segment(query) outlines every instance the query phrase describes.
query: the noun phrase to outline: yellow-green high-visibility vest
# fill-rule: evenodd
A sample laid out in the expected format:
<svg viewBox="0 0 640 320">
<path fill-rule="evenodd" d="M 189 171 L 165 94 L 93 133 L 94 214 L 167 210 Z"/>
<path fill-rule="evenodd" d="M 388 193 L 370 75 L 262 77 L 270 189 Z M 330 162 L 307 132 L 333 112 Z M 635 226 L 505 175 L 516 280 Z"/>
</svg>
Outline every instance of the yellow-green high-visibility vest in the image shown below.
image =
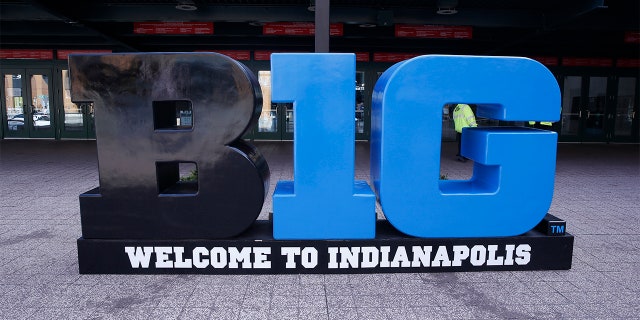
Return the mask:
<svg viewBox="0 0 640 320">
<path fill-rule="evenodd" d="M 456 132 L 460 133 L 462 132 L 462 128 L 467 127 L 477 127 L 476 119 L 470 106 L 466 104 L 457 104 L 454 110 L 453 114 L 453 118 Z"/>
</svg>

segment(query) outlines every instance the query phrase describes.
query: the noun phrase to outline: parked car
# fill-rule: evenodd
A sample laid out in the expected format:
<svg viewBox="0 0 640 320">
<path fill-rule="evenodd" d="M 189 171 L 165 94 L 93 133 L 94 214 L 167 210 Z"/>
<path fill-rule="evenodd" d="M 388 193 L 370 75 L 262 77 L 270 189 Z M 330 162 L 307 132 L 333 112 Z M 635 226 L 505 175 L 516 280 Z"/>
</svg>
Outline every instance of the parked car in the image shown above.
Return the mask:
<svg viewBox="0 0 640 320">
<path fill-rule="evenodd" d="M 21 131 L 24 127 L 24 114 L 17 114 L 7 119 L 8 130 L 13 131 Z M 33 115 L 33 127 L 49 127 L 51 124 L 51 120 L 48 114 L 37 113 Z"/>
<path fill-rule="evenodd" d="M 49 115 L 43 114 L 34 114 L 33 117 L 33 125 L 36 127 L 43 127 L 50 126 L 51 124 L 50 120 Z"/>
<path fill-rule="evenodd" d="M 22 114 L 17 114 L 8 119 L 7 123 L 8 127 L 8 130 L 13 131 L 19 131 L 23 129 L 24 125 L 24 115 Z"/>
</svg>

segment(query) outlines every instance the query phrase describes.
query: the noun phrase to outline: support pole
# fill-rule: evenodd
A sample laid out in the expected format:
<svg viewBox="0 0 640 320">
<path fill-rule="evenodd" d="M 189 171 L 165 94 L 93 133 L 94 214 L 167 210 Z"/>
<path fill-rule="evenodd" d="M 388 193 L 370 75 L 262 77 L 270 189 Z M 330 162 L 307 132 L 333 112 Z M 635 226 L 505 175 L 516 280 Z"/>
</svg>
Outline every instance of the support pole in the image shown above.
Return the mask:
<svg viewBox="0 0 640 320">
<path fill-rule="evenodd" d="M 315 0 L 315 53 L 329 53 L 329 14 L 330 0 Z"/>
</svg>

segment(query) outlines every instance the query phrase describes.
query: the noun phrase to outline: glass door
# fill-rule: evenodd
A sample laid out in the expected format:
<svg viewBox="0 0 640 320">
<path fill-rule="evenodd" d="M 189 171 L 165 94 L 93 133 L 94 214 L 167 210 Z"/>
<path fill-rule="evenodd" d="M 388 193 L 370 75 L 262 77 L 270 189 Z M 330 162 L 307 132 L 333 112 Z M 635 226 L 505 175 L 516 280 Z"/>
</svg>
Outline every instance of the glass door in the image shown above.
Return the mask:
<svg viewBox="0 0 640 320">
<path fill-rule="evenodd" d="M 24 89 L 25 85 L 24 84 L 25 74 L 24 70 L 4 70 L 2 75 L 3 79 L 3 90 L 2 117 L 4 136 L 9 137 L 27 137 L 27 128 L 25 125 L 25 97 L 26 93 Z"/>
<path fill-rule="evenodd" d="M 2 122 L 5 137 L 32 138 L 55 138 L 54 123 L 51 100 L 51 73 L 50 69 L 8 69 L 2 71 L 3 85 Z"/>
<path fill-rule="evenodd" d="M 280 120 L 281 123 L 284 123 L 284 129 L 281 136 L 281 140 L 293 140 L 294 136 L 294 127 L 295 123 L 294 118 L 294 112 L 293 103 L 279 103 L 278 106 L 279 113 L 283 115 Z"/>
<path fill-rule="evenodd" d="M 254 133 L 253 137 L 256 139 L 271 140 L 281 140 L 282 123 L 280 120 L 282 117 L 279 106 L 271 101 L 271 75 L 270 71 L 263 71 L 258 71 L 258 80 L 262 91 L 263 103 L 260 115 L 256 126 L 254 129 Z"/>
<path fill-rule="evenodd" d="M 293 103 L 273 103 L 271 100 L 271 75 L 270 71 L 258 71 L 258 79 L 261 87 L 263 98 L 263 106 L 256 127 L 254 127 L 253 138 L 263 140 L 292 140 L 294 129 Z"/>
<path fill-rule="evenodd" d="M 615 97 L 615 112 L 610 114 L 610 125 L 613 129 L 611 135 L 611 139 L 615 141 L 626 142 L 637 142 L 639 137 L 638 114 L 638 79 L 635 77 L 619 77 Z"/>
<path fill-rule="evenodd" d="M 71 96 L 69 78 L 69 73 L 67 69 L 62 69 L 60 73 L 62 88 L 62 92 L 61 97 L 62 101 L 60 111 L 59 121 L 61 129 L 61 138 L 95 138 L 94 117 L 94 108 L 93 103 L 81 103 L 77 104 L 71 101 Z"/>
<path fill-rule="evenodd" d="M 561 141 L 583 141 L 588 142 L 601 141 L 605 141 L 607 137 L 607 133 L 610 128 L 605 120 L 610 112 L 610 108 L 608 104 L 607 94 L 609 79 L 603 76 L 565 76 L 563 84 L 562 107 L 560 137 Z"/>
<path fill-rule="evenodd" d="M 562 101 L 561 127 L 560 136 L 563 141 L 579 141 L 579 136 L 581 121 L 582 77 L 578 76 L 568 76 L 564 78 Z"/>
<path fill-rule="evenodd" d="M 582 111 L 587 113 L 583 115 L 584 121 L 581 141 L 605 141 L 608 128 L 605 121 L 607 109 L 607 85 L 608 81 L 607 77 L 588 77 L 588 88 L 585 109 Z"/>
<path fill-rule="evenodd" d="M 259 119 L 257 124 L 253 131 L 253 138 L 267 140 L 294 140 L 294 135 L 295 121 L 293 103 L 273 103 L 271 100 L 271 76 L 270 71 L 258 71 L 258 80 L 261 87 L 263 98 L 263 104 Z M 354 115 L 355 133 L 356 139 L 369 139 L 369 134 L 370 109 L 367 105 L 371 101 L 366 97 L 365 72 L 356 72 L 354 111 Z"/>
<path fill-rule="evenodd" d="M 356 77 L 355 90 L 356 101 L 355 102 L 355 136 L 357 140 L 368 140 L 369 136 L 368 132 L 368 128 L 370 125 L 370 106 L 369 108 L 370 101 L 366 98 L 367 88 L 365 79 L 365 72 L 357 71 L 355 77 Z"/>
</svg>

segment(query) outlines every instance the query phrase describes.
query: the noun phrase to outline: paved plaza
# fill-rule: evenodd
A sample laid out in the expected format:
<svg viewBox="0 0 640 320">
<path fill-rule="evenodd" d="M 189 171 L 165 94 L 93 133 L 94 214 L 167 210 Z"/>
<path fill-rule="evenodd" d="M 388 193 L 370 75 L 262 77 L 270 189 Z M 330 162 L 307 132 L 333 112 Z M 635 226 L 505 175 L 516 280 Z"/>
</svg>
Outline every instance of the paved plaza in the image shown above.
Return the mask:
<svg viewBox="0 0 640 320">
<path fill-rule="evenodd" d="M 567 231 L 575 237 L 572 268 L 568 270 L 530 271 L 358 274 L 332 275 L 320 274 L 284 275 L 79 275 L 76 241 L 81 235 L 78 195 L 98 186 L 98 166 L 95 140 L 0 140 L 0 319 L 305 319 L 402 319 L 639 319 L 640 312 L 640 144 L 559 144 L 554 197 L 549 213 L 567 221 Z M 293 180 L 293 146 L 291 142 L 254 141 L 267 160 L 271 173 L 269 193 L 259 219 L 268 219 L 272 206 L 271 197 L 277 180 Z M 440 172 L 450 179 L 466 179 L 471 176 L 473 164 L 455 161 L 455 142 L 444 142 Z M 369 142 L 356 142 L 356 179 L 369 181 Z M 378 218 L 384 218 L 378 205 Z"/>
</svg>

